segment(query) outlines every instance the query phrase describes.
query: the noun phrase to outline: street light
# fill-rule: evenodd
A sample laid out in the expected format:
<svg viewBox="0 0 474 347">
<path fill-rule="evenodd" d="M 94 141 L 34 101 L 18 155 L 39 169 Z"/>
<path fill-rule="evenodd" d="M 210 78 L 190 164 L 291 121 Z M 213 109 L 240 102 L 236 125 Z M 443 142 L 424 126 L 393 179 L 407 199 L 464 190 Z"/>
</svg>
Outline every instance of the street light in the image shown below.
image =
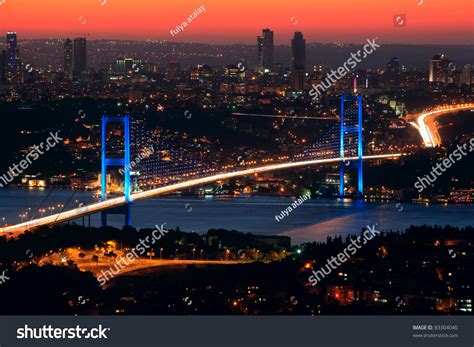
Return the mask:
<svg viewBox="0 0 474 347">
<path fill-rule="evenodd" d="M 147 254 L 150 258 L 151 261 L 153 259 L 151 258 L 155 255 L 154 251 L 149 251 L 151 252 L 147 252 Z"/>
<path fill-rule="evenodd" d="M 202 248 L 200 251 L 200 259 L 203 260 L 203 254 L 204 250 Z"/>
<path fill-rule="evenodd" d="M 226 260 L 230 259 L 229 258 L 230 250 L 228 249 L 226 249 Z"/>
<path fill-rule="evenodd" d="M 193 251 L 193 260 L 195 260 L 195 254 L 196 248 L 193 248 L 192 253 Z"/>
<path fill-rule="evenodd" d="M 162 256 L 163 248 L 160 248 L 160 259 L 162 259 Z"/>
</svg>

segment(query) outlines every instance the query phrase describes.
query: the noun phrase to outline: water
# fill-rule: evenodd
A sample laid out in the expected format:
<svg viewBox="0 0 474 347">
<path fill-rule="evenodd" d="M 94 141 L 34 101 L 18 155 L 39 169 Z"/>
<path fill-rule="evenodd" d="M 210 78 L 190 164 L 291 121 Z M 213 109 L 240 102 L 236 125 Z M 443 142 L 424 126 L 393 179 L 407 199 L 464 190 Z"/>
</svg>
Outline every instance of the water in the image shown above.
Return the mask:
<svg viewBox="0 0 474 347">
<path fill-rule="evenodd" d="M 264 235 L 278 234 L 290 236 L 293 243 L 324 240 L 331 235 L 343 235 L 359 233 L 364 226 L 378 224 L 377 230 L 402 230 L 411 225 L 437 225 L 470 226 L 474 225 L 474 206 L 466 205 L 415 205 L 406 203 L 386 202 L 366 202 L 359 200 L 307 200 L 277 223 L 275 217 L 293 203 L 294 198 L 261 196 L 243 197 L 199 197 L 163 196 L 136 202 L 132 208 L 132 221 L 135 227 L 142 228 L 166 223 L 165 228 L 174 228 L 179 226 L 181 230 L 203 233 L 210 229 L 223 228 Z M 95 201 L 91 192 L 84 192 L 64 190 L 45 190 L 21 188 L 0 189 L 0 218 L 5 217 L 5 222 L 10 224 L 20 222 L 20 214 L 40 216 L 38 209 L 54 206 L 57 213 L 57 204 L 65 204 L 69 208 Z M 118 227 L 123 225 L 123 215 L 108 215 L 109 224 Z M 91 224 L 98 227 L 100 220 L 99 215 L 93 215 L 91 219 Z M 80 218 L 76 223 L 83 223 Z"/>
</svg>

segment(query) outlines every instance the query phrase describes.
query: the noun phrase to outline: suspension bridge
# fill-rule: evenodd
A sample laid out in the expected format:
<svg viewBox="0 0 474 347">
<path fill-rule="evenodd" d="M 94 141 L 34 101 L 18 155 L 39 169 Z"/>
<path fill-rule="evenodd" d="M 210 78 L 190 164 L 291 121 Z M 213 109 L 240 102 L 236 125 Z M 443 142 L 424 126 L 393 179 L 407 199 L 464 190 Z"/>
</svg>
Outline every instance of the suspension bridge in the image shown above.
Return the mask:
<svg viewBox="0 0 474 347">
<path fill-rule="evenodd" d="M 125 215 L 125 225 L 132 225 L 130 209 L 133 202 L 163 194 L 204 184 L 267 172 L 318 165 L 340 165 L 340 173 L 339 195 L 344 196 L 346 192 L 344 174 L 351 167 L 357 170 L 357 193 L 363 196 L 363 160 L 397 159 L 403 155 L 398 153 L 371 155 L 363 155 L 362 122 L 362 96 L 358 96 L 342 96 L 340 116 L 336 125 L 329 129 L 320 140 L 294 155 L 250 161 L 218 167 L 213 166 L 210 162 L 199 161 L 191 157 L 183 158 L 183 153 L 169 145 L 162 142 L 159 137 L 152 138 L 152 145 L 157 147 L 158 151 L 165 151 L 170 155 L 174 155 L 180 160 L 165 160 L 152 156 L 144 159 L 141 163 L 143 170 L 141 174 L 150 181 L 150 177 L 157 177 L 153 187 L 142 191 L 132 192 L 132 180 L 131 159 L 142 145 L 138 139 L 131 136 L 130 116 L 115 117 L 102 116 L 101 184 L 101 201 L 67 210 L 67 204 L 59 213 L 39 218 L 34 218 L 18 224 L 7 226 L 1 229 L 6 237 L 15 237 L 23 232 L 43 226 L 66 222 L 88 215 L 101 213 L 102 226 L 107 226 L 107 213 L 121 213 Z M 107 126 L 109 122 L 123 124 L 123 139 L 124 147 L 121 157 L 107 157 Z M 107 171 L 113 167 L 121 167 L 123 171 L 123 196 L 107 198 Z"/>
</svg>

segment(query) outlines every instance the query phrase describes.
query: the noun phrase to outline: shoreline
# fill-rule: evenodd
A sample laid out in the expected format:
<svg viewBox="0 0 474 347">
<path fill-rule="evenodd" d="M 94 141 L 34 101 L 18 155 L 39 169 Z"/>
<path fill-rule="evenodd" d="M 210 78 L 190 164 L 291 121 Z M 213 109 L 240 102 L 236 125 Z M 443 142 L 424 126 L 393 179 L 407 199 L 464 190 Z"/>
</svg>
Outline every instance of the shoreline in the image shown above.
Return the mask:
<svg viewBox="0 0 474 347">
<path fill-rule="evenodd" d="M 419 199 L 405 200 L 381 198 L 354 196 L 342 196 L 344 197 L 337 196 L 320 195 L 316 196 L 311 196 L 309 200 L 319 200 L 323 199 L 332 200 L 348 199 L 353 201 L 362 200 L 366 202 L 400 202 L 413 205 L 431 204 L 436 205 L 474 205 L 474 202 L 468 202 L 432 201 L 425 199 Z M 193 197 L 197 198 L 204 197 L 220 197 L 227 198 L 250 197 L 284 197 L 288 198 L 295 197 L 299 197 L 302 193 L 288 194 L 256 193 L 228 194 L 198 194 L 175 192 L 171 192 L 158 195 L 161 197 Z M 55 187 L 32 187 L 21 185 L 9 185 L 8 187 L 4 187 L 3 190 L 14 189 L 36 190 L 39 191 L 48 190 L 65 191 L 92 192 L 94 190 L 65 187 L 61 186 Z M 109 194 L 109 198 L 117 197 L 121 195 Z"/>
</svg>

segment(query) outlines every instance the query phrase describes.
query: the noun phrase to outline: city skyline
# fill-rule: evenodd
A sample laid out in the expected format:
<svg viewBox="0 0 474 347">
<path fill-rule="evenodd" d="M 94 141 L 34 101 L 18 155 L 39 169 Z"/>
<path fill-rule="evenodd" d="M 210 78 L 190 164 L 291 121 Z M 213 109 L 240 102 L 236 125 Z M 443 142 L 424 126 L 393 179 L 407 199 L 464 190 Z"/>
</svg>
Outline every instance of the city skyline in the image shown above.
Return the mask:
<svg viewBox="0 0 474 347">
<path fill-rule="evenodd" d="M 299 7 L 272 3 L 267 1 L 256 3 L 246 1 L 237 9 L 230 11 L 226 5 L 213 0 L 204 3 L 206 11 L 196 18 L 190 26 L 176 37 L 170 36 L 170 31 L 185 20 L 191 11 L 201 5 L 188 3 L 179 7 L 172 4 L 160 4 L 160 11 L 154 11 L 155 7 L 147 0 L 139 0 L 131 4 L 123 0 L 108 0 L 88 3 L 66 3 L 56 0 L 43 1 L 39 4 L 32 4 L 23 0 L 13 2 L 7 0 L 0 10 L 0 31 L 13 31 L 22 32 L 22 36 L 35 38 L 76 36 L 80 33 L 88 34 L 90 39 L 151 39 L 168 40 L 174 42 L 199 42 L 215 44 L 228 43 L 253 43 L 261 28 L 268 27 L 275 32 L 275 44 L 288 44 L 295 30 L 304 32 L 307 42 L 359 42 L 376 35 L 381 43 L 442 44 L 472 44 L 472 25 L 469 11 L 464 10 L 470 6 L 467 0 L 454 7 L 447 3 L 439 4 L 404 0 L 395 4 L 386 4 L 374 7 L 369 0 L 361 1 L 356 8 L 347 0 L 340 2 L 336 5 L 328 1 L 316 4 L 309 3 Z M 397 15 L 402 16 L 404 22 L 399 25 L 393 24 Z M 239 31 L 233 30 L 238 25 Z M 126 12 L 127 20 L 123 20 Z"/>
</svg>

